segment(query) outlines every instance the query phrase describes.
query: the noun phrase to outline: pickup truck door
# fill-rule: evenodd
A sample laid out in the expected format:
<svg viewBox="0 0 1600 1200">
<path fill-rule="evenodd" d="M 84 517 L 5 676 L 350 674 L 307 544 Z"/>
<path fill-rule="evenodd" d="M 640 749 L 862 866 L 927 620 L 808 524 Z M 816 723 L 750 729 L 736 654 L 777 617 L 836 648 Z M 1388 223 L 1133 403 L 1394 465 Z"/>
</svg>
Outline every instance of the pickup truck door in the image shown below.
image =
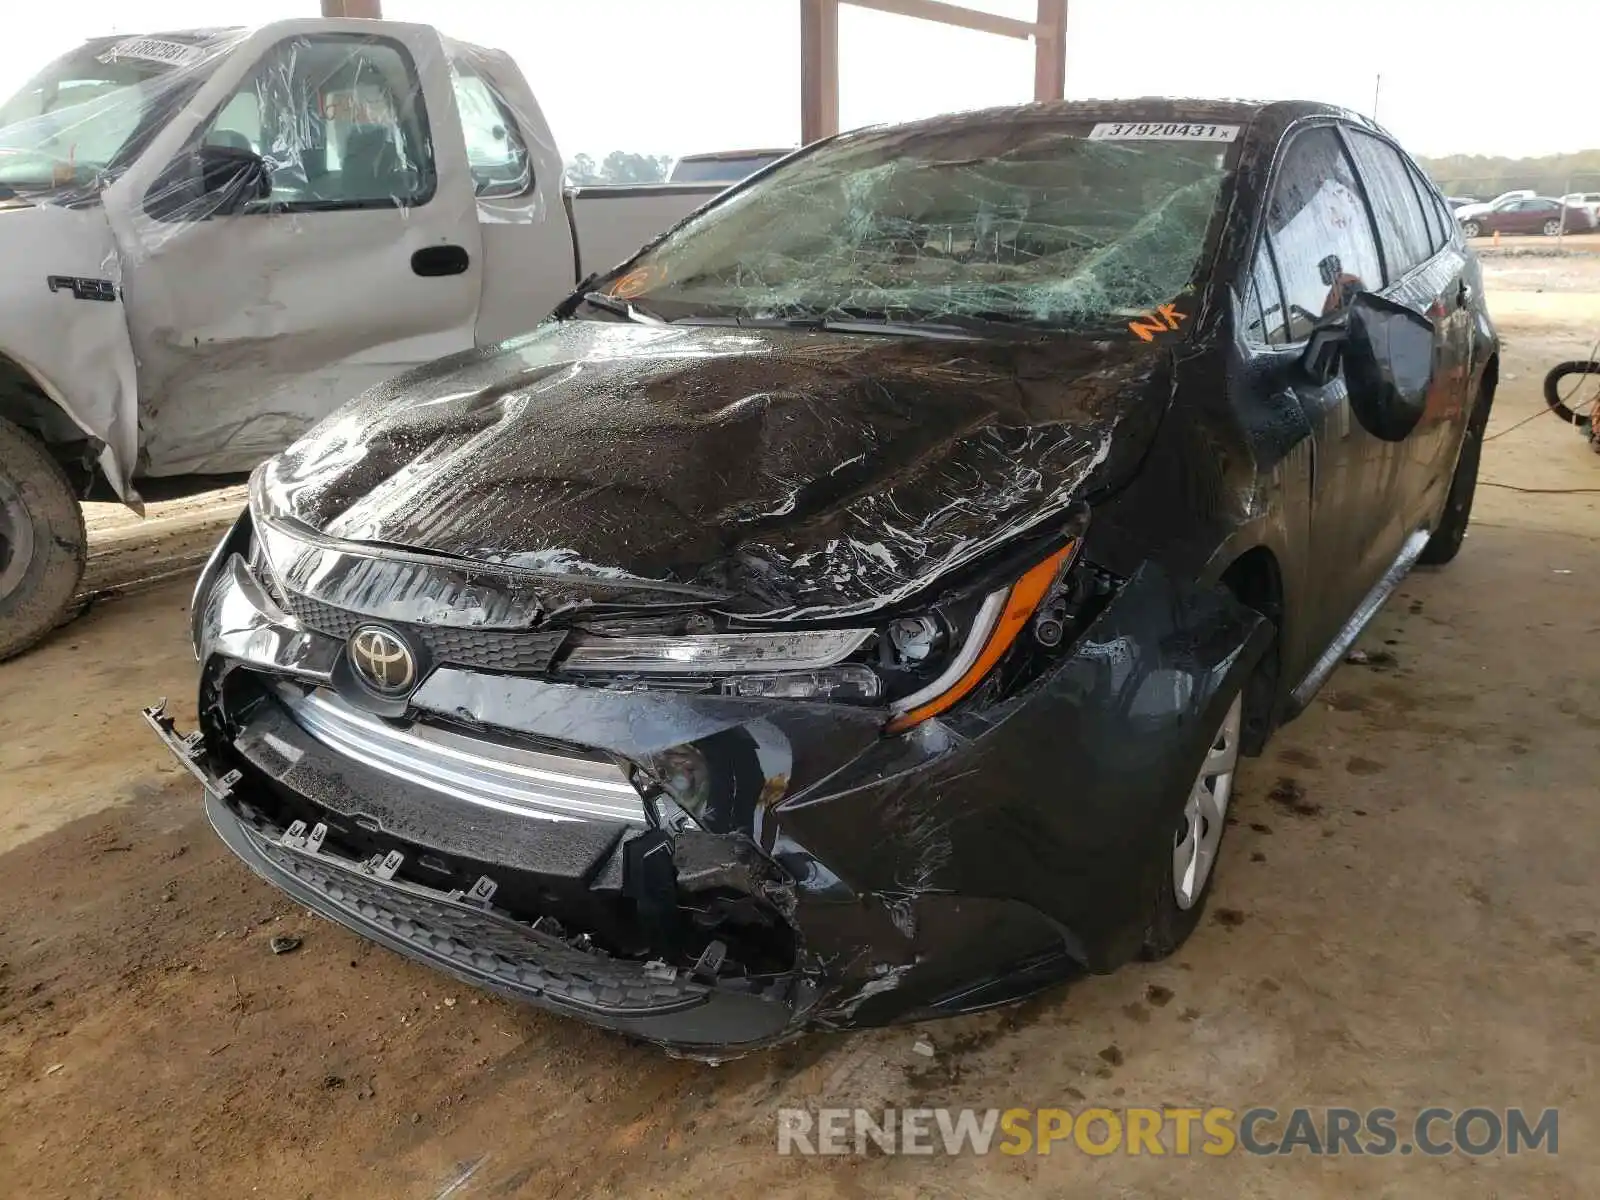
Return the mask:
<svg viewBox="0 0 1600 1200">
<path fill-rule="evenodd" d="M 345 400 L 404 369 L 473 346 L 484 265 L 478 220 L 448 62 L 437 33 L 428 27 L 386 22 L 310 20 L 275 24 L 250 36 L 227 58 L 106 198 L 119 243 L 130 331 L 138 362 L 144 469 L 150 475 L 246 470 L 280 449 Z M 205 190 L 213 166 L 203 156 L 251 151 L 265 161 L 269 194 L 241 200 L 240 187 Z"/>
</svg>

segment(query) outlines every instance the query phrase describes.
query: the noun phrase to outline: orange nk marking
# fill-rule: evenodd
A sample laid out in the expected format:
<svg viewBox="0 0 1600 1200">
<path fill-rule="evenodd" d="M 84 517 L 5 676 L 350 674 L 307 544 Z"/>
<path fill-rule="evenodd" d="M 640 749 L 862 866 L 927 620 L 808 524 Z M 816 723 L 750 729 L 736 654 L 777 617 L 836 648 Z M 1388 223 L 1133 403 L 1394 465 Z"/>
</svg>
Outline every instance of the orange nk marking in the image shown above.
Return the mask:
<svg viewBox="0 0 1600 1200">
<path fill-rule="evenodd" d="M 1153 341 L 1156 334 L 1163 333 L 1176 329 L 1180 323 L 1187 315 L 1177 310 L 1174 305 L 1169 303 L 1161 305 L 1156 309 L 1129 323 L 1129 330 L 1146 342 Z"/>
</svg>

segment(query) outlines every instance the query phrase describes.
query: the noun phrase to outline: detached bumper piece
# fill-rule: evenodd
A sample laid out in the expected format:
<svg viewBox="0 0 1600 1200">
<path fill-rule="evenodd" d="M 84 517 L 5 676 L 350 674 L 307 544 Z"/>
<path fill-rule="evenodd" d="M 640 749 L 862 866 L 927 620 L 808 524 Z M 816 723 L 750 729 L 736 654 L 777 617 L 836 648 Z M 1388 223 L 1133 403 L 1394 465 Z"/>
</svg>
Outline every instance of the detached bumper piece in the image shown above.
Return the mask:
<svg viewBox="0 0 1600 1200">
<path fill-rule="evenodd" d="M 779 986 L 759 993 L 710 982 L 665 962 L 624 960 L 515 920 L 493 904 L 498 885 L 485 874 L 471 888 L 443 890 L 395 876 L 406 855 L 398 849 L 359 860 L 335 849 L 324 825 L 297 820 L 282 828 L 237 794 L 240 772 L 217 776 L 207 768 L 197 737 L 182 735 L 158 705 L 144 711 L 147 720 L 177 758 L 204 784 L 207 817 L 227 846 L 255 872 L 305 906 L 359 934 L 475 986 L 691 1054 L 714 1056 L 774 1042 L 792 1031 L 798 1017 Z"/>
</svg>

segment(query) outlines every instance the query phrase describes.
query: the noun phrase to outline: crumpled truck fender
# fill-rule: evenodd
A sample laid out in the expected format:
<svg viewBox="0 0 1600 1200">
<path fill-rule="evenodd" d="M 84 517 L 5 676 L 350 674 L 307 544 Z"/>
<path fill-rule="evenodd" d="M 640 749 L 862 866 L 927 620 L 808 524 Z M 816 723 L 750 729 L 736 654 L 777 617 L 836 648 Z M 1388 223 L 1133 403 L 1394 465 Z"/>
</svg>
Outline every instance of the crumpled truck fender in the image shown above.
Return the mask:
<svg viewBox="0 0 1600 1200">
<path fill-rule="evenodd" d="M 136 366 L 121 289 L 120 259 L 102 209 L 28 205 L 0 207 L 0 351 L 28 373 L 38 387 L 98 448 L 97 460 L 109 484 L 123 500 L 138 505 L 132 482 L 139 446 Z"/>
<path fill-rule="evenodd" d="M 916 939 L 921 908 L 940 913 L 948 893 L 1027 905 L 1059 932 L 1058 946 L 1092 970 L 1110 970 L 1138 952 L 1150 914 L 1144 910 L 1154 869 L 1170 870 L 1170 853 L 1155 862 L 1150 848 L 1177 818 L 1208 745 L 1230 702 L 1272 640 L 1269 623 L 1221 589 L 1175 579 L 1152 561 L 1137 570 L 1054 670 L 998 705 L 931 720 L 902 738 L 880 741 L 827 781 L 826 794 L 814 801 L 802 792 L 783 801 L 776 812 L 784 832 L 833 869 L 849 895 L 876 898 L 899 911 L 907 939 Z M 940 987 L 973 982 L 960 963 L 946 961 L 914 981 L 932 1005 Z M 978 804 L 970 787 L 941 786 L 973 772 L 987 781 Z"/>
</svg>

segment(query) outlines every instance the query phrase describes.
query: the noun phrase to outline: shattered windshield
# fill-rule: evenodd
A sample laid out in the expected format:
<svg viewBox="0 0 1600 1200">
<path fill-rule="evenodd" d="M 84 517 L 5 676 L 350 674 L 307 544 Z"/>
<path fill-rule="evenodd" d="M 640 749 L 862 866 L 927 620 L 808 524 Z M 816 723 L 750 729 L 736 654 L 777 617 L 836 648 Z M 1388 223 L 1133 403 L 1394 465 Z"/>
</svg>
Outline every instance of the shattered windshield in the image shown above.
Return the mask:
<svg viewBox="0 0 1600 1200">
<path fill-rule="evenodd" d="M 711 208 L 636 260 L 607 286 L 610 294 L 671 320 L 703 315 L 755 319 L 880 319 L 923 322 L 1002 321 L 1061 327 L 1092 325 L 1141 314 L 1179 295 L 1196 271 L 1238 131 L 1236 126 L 991 119 L 867 131 L 822 146 Z"/>
<path fill-rule="evenodd" d="M 153 36 L 91 43 L 57 59 L 0 106 L 0 187 L 47 188 L 94 181 L 117 162 L 122 151 L 146 124 L 156 102 L 172 94 L 174 76 L 204 59 L 205 51 L 198 45 Z"/>
</svg>

